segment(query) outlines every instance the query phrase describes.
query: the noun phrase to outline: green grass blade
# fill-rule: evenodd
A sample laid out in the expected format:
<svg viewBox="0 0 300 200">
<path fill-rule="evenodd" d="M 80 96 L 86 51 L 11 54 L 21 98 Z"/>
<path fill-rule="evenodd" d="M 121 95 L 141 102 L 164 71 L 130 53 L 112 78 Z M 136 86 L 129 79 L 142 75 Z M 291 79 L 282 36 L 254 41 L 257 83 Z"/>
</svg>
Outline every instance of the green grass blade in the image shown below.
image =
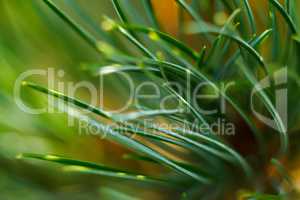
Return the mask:
<svg viewBox="0 0 300 200">
<path fill-rule="evenodd" d="M 67 6 L 69 6 L 82 20 L 94 30 L 95 30 L 98 35 L 106 41 L 110 42 L 112 44 L 116 45 L 117 43 L 116 39 L 112 36 L 107 34 L 104 30 L 102 30 L 97 22 L 84 10 L 78 2 L 77 0 L 66 0 L 65 2 Z"/>
<path fill-rule="evenodd" d="M 276 8 L 285 20 L 288 25 L 290 28 L 293 34 L 297 34 L 297 28 L 293 20 L 289 14 L 280 3 L 276 0 L 269 0 L 272 5 Z"/>
<path fill-rule="evenodd" d="M 150 177 L 144 175 L 136 174 L 126 171 L 112 168 L 101 165 L 94 163 L 83 161 L 65 158 L 60 156 L 50 155 L 32 154 L 26 153 L 18 156 L 17 158 L 22 159 L 36 159 L 51 162 L 62 164 L 66 167 L 62 168 L 66 171 L 73 172 L 78 172 L 88 174 L 92 174 L 123 179 L 146 182 L 155 183 L 163 183 L 168 184 L 168 181 Z"/>
<path fill-rule="evenodd" d="M 189 5 L 188 4 L 185 0 L 175 0 L 179 6 L 189 14 L 195 21 L 198 27 L 198 28 L 202 29 L 203 27 L 205 30 L 205 27 L 209 26 L 209 27 L 214 25 L 209 24 L 203 20 L 201 16 Z M 207 39 L 211 42 L 211 38 L 210 38 L 205 34 L 204 34 Z"/>
<path fill-rule="evenodd" d="M 122 9 L 120 4 L 118 0 L 111 0 L 111 1 L 116 12 L 118 16 L 122 23 L 128 23 L 128 20 L 125 14 Z"/>
<path fill-rule="evenodd" d="M 195 107 L 182 96 L 177 92 L 171 88 L 167 87 L 166 86 L 166 90 L 171 94 L 172 94 L 181 102 L 189 109 L 190 109 L 191 113 L 198 119 L 199 119 L 201 123 L 206 124 L 208 124 L 204 117 L 201 114 Z"/>
<path fill-rule="evenodd" d="M 178 14 L 177 21 L 178 25 L 177 36 L 179 39 L 183 39 L 184 37 L 184 29 L 183 29 L 185 25 L 184 16 L 186 15 L 184 15 L 185 13 L 183 8 L 181 7 L 179 7 L 178 10 Z"/>
<path fill-rule="evenodd" d="M 143 72 L 143 70 L 151 71 L 155 72 L 159 72 L 159 69 L 152 67 L 148 67 L 142 68 L 138 66 L 130 65 L 111 65 L 109 66 L 104 66 L 97 70 L 96 75 L 107 75 L 122 72 Z"/>
<path fill-rule="evenodd" d="M 293 40 L 299 43 L 300 43 L 300 35 L 295 35 L 294 37 L 293 35 Z"/>
<path fill-rule="evenodd" d="M 293 183 L 292 179 L 289 174 L 287 170 L 281 163 L 279 160 L 273 158 L 272 160 L 271 158 L 271 163 L 275 166 L 278 172 L 283 178 L 283 179 L 287 181 L 288 185 L 289 184 L 292 188 L 294 184 Z"/>
<path fill-rule="evenodd" d="M 248 0 L 243 0 L 246 10 L 247 14 L 251 29 L 252 33 L 252 35 L 256 35 L 256 25 L 254 16 L 250 5 Z"/>
<path fill-rule="evenodd" d="M 221 31 L 217 29 L 211 29 L 211 28 L 204 30 L 199 28 L 196 24 L 196 27 L 195 24 L 193 24 L 187 28 L 187 33 L 192 34 L 210 34 L 221 35 L 230 39 L 235 42 L 243 48 L 255 58 L 262 68 L 266 75 L 270 74 L 269 73 L 264 61 L 263 57 L 251 46 L 245 41 L 235 34 L 231 32 L 227 32 Z"/>
<path fill-rule="evenodd" d="M 219 74 L 217 76 L 217 80 L 220 80 L 225 73 L 226 75 L 226 72 L 237 60 L 241 55 L 241 52 L 239 48 L 229 59 L 224 66 L 222 70 L 220 70 Z M 250 41 L 249 44 L 250 45 L 254 48 L 258 47 L 264 40 L 270 36 L 273 31 L 272 29 L 269 29 L 263 32 L 263 33 L 253 40 Z"/>
<path fill-rule="evenodd" d="M 99 51 L 97 44 L 97 39 L 85 30 L 77 23 L 73 20 L 64 12 L 60 9 L 50 0 L 43 0 L 44 3 L 52 10 L 65 22 L 76 32 L 90 45 L 95 49 L 98 51 Z"/>
<path fill-rule="evenodd" d="M 31 88 L 45 94 L 53 96 L 64 101 L 72 104 L 81 108 L 85 110 L 88 110 L 96 114 L 109 119 L 111 118 L 111 115 L 108 113 L 100 109 L 81 101 L 73 97 L 70 97 L 56 91 L 49 89 L 46 88 L 33 83 L 27 82 L 23 82 L 22 84 L 23 86 Z"/>
<path fill-rule="evenodd" d="M 28 153 L 24 153 L 17 156 L 17 158 L 21 159 L 28 158 L 32 158 L 42 160 L 49 161 L 65 165 L 74 166 L 80 166 L 89 168 L 93 169 L 102 170 L 106 170 L 114 172 L 126 172 L 126 171 L 114 169 L 104 166 L 92 162 L 88 162 L 79 160 L 70 159 L 59 156 L 53 155 L 45 155 Z"/>
<path fill-rule="evenodd" d="M 185 1 L 186 0 L 175 0 L 183 9 L 187 11 L 187 12 L 197 23 L 201 24 L 205 23 L 198 13 L 195 12 Z"/>
<path fill-rule="evenodd" d="M 141 26 L 124 24 L 121 25 L 108 18 L 106 19 L 110 22 L 109 23 L 113 24 L 114 29 L 119 29 L 117 30 L 126 37 L 136 46 L 143 51 L 146 56 L 151 58 L 155 60 L 159 59 L 151 53 L 149 49 L 148 49 L 129 34 L 127 33 L 130 31 L 134 33 L 138 32 L 141 33 L 148 34 L 149 39 L 157 43 L 159 41 L 165 42 L 168 44 L 172 45 L 172 49 L 168 46 L 163 44 L 163 45 L 159 47 L 165 50 L 166 50 L 168 54 L 172 55 L 173 59 L 175 59 L 187 66 L 192 67 L 182 56 L 178 56 L 177 54 L 182 52 L 192 58 L 196 60 L 199 56 L 197 52 L 187 46 L 183 43 L 171 36 L 167 34 L 151 28 Z"/>
<path fill-rule="evenodd" d="M 264 61 L 263 57 L 252 47 L 246 42 L 240 38 L 238 37 L 227 34 L 223 35 L 231 39 L 237 43 L 242 47 L 246 49 L 251 55 L 253 55 L 254 59 L 255 57 L 256 59 L 261 65 L 266 74 L 269 74 L 265 64 Z"/>
<path fill-rule="evenodd" d="M 217 61 L 222 60 L 223 53 L 224 52 L 219 50 L 225 48 L 223 45 L 225 46 L 229 43 L 223 35 L 219 35 L 213 42 L 211 49 L 208 54 L 206 64 L 209 66 L 214 66 L 218 65 L 217 62 Z M 236 9 L 228 18 L 225 23 L 223 27 L 221 28 L 221 32 L 225 32 L 230 31 L 231 27 L 231 26 L 234 22 L 235 18 L 237 17 L 241 10 L 240 9 Z"/>
<path fill-rule="evenodd" d="M 156 16 L 155 13 L 152 3 L 152 1 L 150 0 L 143 0 L 143 4 L 145 8 L 146 12 L 147 15 L 150 20 L 151 23 L 155 29 L 160 30 L 160 25 Z"/>
<path fill-rule="evenodd" d="M 120 26 L 119 25 L 118 29 L 120 33 L 124 36 L 133 44 L 144 53 L 144 55 L 150 58 L 155 59 L 156 59 L 156 56 L 153 54 L 152 54 L 150 50 L 142 44 L 132 35 L 127 30 Z"/>
<path fill-rule="evenodd" d="M 139 40 L 137 35 L 133 32 L 129 30 L 128 32 L 125 32 L 119 28 L 119 31 L 128 39 L 134 44 L 141 50 L 145 53 L 146 56 L 151 56 L 149 57 L 154 58 L 153 56 L 148 49 L 144 46 L 142 44 Z M 125 14 L 125 13 L 122 8 L 119 2 L 119 0 L 111 0 L 111 1 L 116 12 L 121 22 L 122 23 L 126 24 L 130 22 L 129 21 Z M 128 6 L 130 6 L 129 4 Z"/>
<path fill-rule="evenodd" d="M 209 51 L 207 57 L 207 59 L 206 64 L 207 62 L 209 66 L 213 66 L 209 63 L 214 62 L 217 60 L 218 60 L 220 59 L 215 59 L 216 57 L 214 56 L 220 52 L 219 50 L 221 45 L 221 44 L 223 40 L 222 36 L 219 36 L 213 41 L 212 46 Z"/>
<path fill-rule="evenodd" d="M 187 55 L 194 59 L 198 59 L 199 56 L 197 52 L 192 49 L 185 44 L 181 42 L 175 38 L 165 33 L 151 28 L 134 25 L 129 25 L 123 24 L 125 25 L 121 25 L 124 29 L 134 31 L 143 33 L 148 35 L 151 40 L 156 41 L 160 40 L 160 39 L 170 44 L 180 50 Z"/>
<path fill-rule="evenodd" d="M 155 55 L 151 53 L 152 52 L 138 40 L 134 33 L 129 30 L 130 31 L 128 31 L 121 26 L 116 22 L 110 18 L 106 16 L 104 18 L 104 24 L 107 24 L 108 29 L 107 30 L 107 31 L 116 30 L 120 33 L 126 38 L 134 45 L 146 56 L 153 59 L 156 59 Z"/>
<path fill-rule="evenodd" d="M 141 50 L 143 51 L 146 56 L 152 58 L 152 59 L 156 59 L 154 55 L 154 54 L 151 53 L 149 49 L 148 49 L 140 43 L 142 42 L 136 43 L 138 42 L 134 40 L 137 38 L 138 38 L 136 34 L 135 30 L 128 29 L 124 26 L 119 26 L 119 31 L 136 46 Z M 150 0 L 145 0 L 142 2 L 149 16 L 152 20 L 157 22 L 153 22 L 156 24 L 156 29 L 159 29 L 159 25 L 156 19 L 156 17 L 153 10 L 152 4 Z M 178 50 L 177 49 L 175 50 L 170 49 L 163 46 L 162 48 L 166 50 L 171 55 L 173 55 L 174 51 Z M 118 13 L 123 13 L 117 1 L 115 3 L 116 6 L 115 7 Z M 129 24 L 128 20 L 121 20 L 122 22 L 122 24 Z M 184 59 L 181 58 L 177 56 L 178 57 L 172 56 L 184 62 Z M 130 34 L 128 34 L 122 29 L 126 29 Z M 150 39 L 153 39 L 153 37 L 151 38 L 150 36 Z"/>
<path fill-rule="evenodd" d="M 234 25 L 234 21 L 238 15 L 239 15 L 241 11 L 240 9 L 236 9 L 236 11 L 235 9 L 226 21 L 224 25 L 221 30 L 221 31 L 225 32 L 230 30 L 231 27 L 230 27 L 233 23 Z"/>
<path fill-rule="evenodd" d="M 135 196 L 135 195 L 125 193 L 125 192 L 118 190 L 120 189 L 115 189 L 110 186 L 103 186 L 99 189 L 99 193 L 101 197 L 101 199 L 105 199 L 107 200 L 111 199 L 122 200 L 140 200 L 140 198 L 136 197 Z"/>
<path fill-rule="evenodd" d="M 132 112 L 124 114 L 114 114 L 114 119 L 118 121 L 130 121 L 135 120 L 141 118 L 153 117 L 160 116 L 166 116 L 183 112 L 179 109 L 176 109 L 172 110 L 152 110 L 140 111 Z"/>
<path fill-rule="evenodd" d="M 204 66 L 206 53 L 207 47 L 205 46 L 201 49 L 198 60 L 197 61 L 197 65 L 200 69 L 202 66 L 203 64 Z"/>
<path fill-rule="evenodd" d="M 292 13 L 291 12 L 291 4 L 290 0 L 285 0 L 285 7 L 288 14 Z"/>
<path fill-rule="evenodd" d="M 160 164 L 158 163 L 156 163 L 158 162 L 152 159 L 147 157 L 134 154 L 125 154 L 124 156 L 123 154 L 123 159 L 128 160 L 133 160 L 149 162 L 156 164 Z M 199 167 L 189 163 L 185 162 L 176 161 L 176 165 L 177 164 L 181 166 L 184 166 L 186 168 L 196 172 L 205 174 L 205 172 L 199 168 Z"/>
<path fill-rule="evenodd" d="M 270 14 L 272 26 L 273 34 L 273 41 L 272 56 L 273 60 L 274 60 L 278 59 L 279 55 L 280 45 L 280 38 L 278 26 L 278 22 L 274 7 L 270 8 Z"/>
<path fill-rule="evenodd" d="M 234 11 L 232 10 L 234 10 L 228 2 L 227 0 L 221 0 L 221 1 L 224 5 L 225 7 L 230 13 Z"/>
</svg>

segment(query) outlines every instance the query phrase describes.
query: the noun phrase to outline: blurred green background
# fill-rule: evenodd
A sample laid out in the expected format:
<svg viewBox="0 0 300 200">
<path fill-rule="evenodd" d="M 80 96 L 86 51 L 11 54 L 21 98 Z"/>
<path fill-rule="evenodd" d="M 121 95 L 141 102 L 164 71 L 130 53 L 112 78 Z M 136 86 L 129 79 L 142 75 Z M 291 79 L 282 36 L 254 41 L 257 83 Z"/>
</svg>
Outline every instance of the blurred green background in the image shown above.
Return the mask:
<svg viewBox="0 0 300 200">
<path fill-rule="evenodd" d="M 0 114 L 0 200 L 22 199 L 26 200 L 45 199 L 112 199 L 121 195 L 119 191 L 125 191 L 135 186 L 121 181 L 110 181 L 104 178 L 89 176 L 80 176 L 72 174 L 65 174 L 60 171 L 59 165 L 52 164 L 48 165 L 42 162 L 26 162 L 14 159 L 21 152 L 38 152 L 44 154 L 52 154 L 65 155 L 72 158 L 104 163 L 111 166 L 127 166 L 137 170 L 143 170 L 146 166 L 142 166 L 137 163 L 122 161 L 121 156 L 127 151 L 115 144 L 101 140 L 97 137 L 79 136 L 76 128 L 67 127 L 67 117 L 63 114 L 45 114 L 37 116 L 24 113 L 16 106 L 13 96 L 14 83 L 17 77 L 26 70 L 54 68 L 65 70 L 64 80 L 77 82 L 88 78 L 87 74 L 82 67 L 85 63 L 102 63 L 101 56 L 91 48 L 47 7 L 41 0 L 0 0 Z M 102 15 L 112 15 L 113 10 L 110 1 L 88 0 L 64 0 L 66 1 L 54 1 L 71 16 L 100 39 L 105 36 L 100 29 Z M 26 94 L 22 97 L 35 107 L 46 105 L 45 97 L 37 93 L 26 90 Z M 132 196 L 142 197 L 146 196 L 151 197 L 151 192 L 141 187 L 138 192 L 130 190 L 133 194 L 129 196 L 123 195 L 125 199 L 136 199 Z M 31 79 L 47 85 L 47 77 L 31 77 Z M 80 8 L 81 16 L 75 14 Z M 84 92 L 78 95 L 84 99 Z"/>
</svg>

